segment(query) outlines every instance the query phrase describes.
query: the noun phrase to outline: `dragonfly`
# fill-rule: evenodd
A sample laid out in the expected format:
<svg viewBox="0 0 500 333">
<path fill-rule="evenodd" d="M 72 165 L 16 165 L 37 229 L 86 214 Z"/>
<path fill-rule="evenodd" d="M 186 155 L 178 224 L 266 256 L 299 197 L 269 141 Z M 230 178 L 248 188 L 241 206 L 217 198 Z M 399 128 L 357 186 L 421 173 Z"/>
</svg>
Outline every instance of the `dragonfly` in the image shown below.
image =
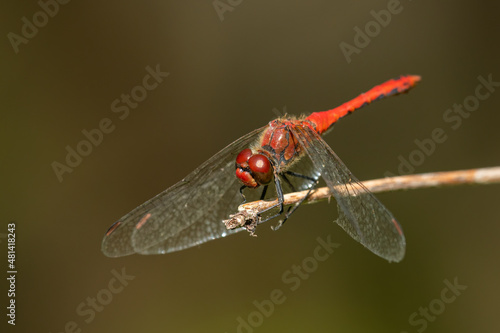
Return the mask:
<svg viewBox="0 0 500 333">
<path fill-rule="evenodd" d="M 139 206 L 114 223 L 106 232 L 102 242 L 102 252 L 109 257 L 118 257 L 133 254 L 163 254 L 182 250 L 244 230 L 244 226 L 229 231 L 222 221 L 235 211 L 242 202 L 254 197 L 278 199 L 277 204 L 270 211 L 258 213 L 262 222 L 284 214 L 283 193 L 309 189 L 309 194 L 322 178 L 336 201 L 338 212 L 336 223 L 354 239 L 375 254 L 391 262 L 400 262 L 405 255 L 406 241 L 401 227 L 394 217 L 375 196 L 358 181 L 341 160 L 321 137 L 341 118 L 377 100 L 406 92 L 417 84 L 421 78 L 416 75 L 404 75 L 376 86 L 334 109 L 297 117 L 285 115 L 241 137 L 224 148 L 179 182 Z M 289 209 L 280 224 L 289 217 L 291 210 Z"/>
</svg>

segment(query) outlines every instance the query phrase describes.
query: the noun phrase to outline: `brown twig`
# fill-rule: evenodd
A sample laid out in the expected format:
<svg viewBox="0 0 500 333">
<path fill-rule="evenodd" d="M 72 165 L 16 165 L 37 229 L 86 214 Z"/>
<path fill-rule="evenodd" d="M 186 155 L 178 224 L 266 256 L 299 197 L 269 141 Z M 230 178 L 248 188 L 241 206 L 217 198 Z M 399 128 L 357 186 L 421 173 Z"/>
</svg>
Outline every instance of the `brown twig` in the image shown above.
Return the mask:
<svg viewBox="0 0 500 333">
<path fill-rule="evenodd" d="M 449 186 L 465 184 L 487 184 L 500 183 L 500 167 L 474 169 L 455 171 L 430 173 L 392 177 L 365 181 L 361 182 L 364 187 L 373 193 L 443 186 Z M 223 221 L 228 229 L 234 229 L 240 227 L 244 227 L 253 234 L 256 226 L 259 222 L 259 213 L 264 210 L 278 203 L 277 199 L 272 201 L 265 201 L 261 200 L 243 204 L 238 207 L 238 213 L 231 215 L 229 219 Z M 312 203 L 331 198 L 331 193 L 329 187 L 322 187 L 313 191 L 303 203 Z M 307 195 L 308 190 L 299 192 L 289 193 L 284 196 L 284 205 L 289 205 L 296 204 Z"/>
</svg>

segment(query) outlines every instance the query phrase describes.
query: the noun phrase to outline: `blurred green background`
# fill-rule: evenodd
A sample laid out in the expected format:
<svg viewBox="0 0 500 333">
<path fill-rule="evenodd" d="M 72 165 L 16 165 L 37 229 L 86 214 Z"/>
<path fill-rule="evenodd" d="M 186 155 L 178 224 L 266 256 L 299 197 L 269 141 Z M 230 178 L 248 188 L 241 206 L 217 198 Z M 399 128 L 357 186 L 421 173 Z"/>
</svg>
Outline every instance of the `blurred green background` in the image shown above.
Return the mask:
<svg viewBox="0 0 500 333">
<path fill-rule="evenodd" d="M 355 29 L 375 20 L 370 11 L 386 10 L 391 1 L 234 1 L 220 0 L 231 9 L 219 15 L 212 1 L 147 1 L 68 2 L 15 52 L 7 34 L 22 34 L 23 16 L 33 23 L 33 15 L 42 9 L 36 1 L 2 3 L 1 24 L 4 37 L 2 46 L 1 179 L 0 239 L 5 263 L 7 222 L 17 221 L 17 331 L 65 332 L 238 332 L 239 318 L 252 324 L 239 332 L 436 332 L 499 331 L 499 185 L 473 186 L 388 193 L 377 195 L 401 222 L 407 238 L 407 255 L 400 264 L 390 264 L 367 251 L 331 222 L 336 218 L 335 203 L 302 207 L 282 229 L 273 233 L 266 224 L 259 229 L 258 239 L 243 233 L 166 256 L 132 256 L 116 259 L 105 258 L 100 251 L 102 236 L 111 223 L 157 193 L 174 184 L 230 142 L 275 118 L 274 108 L 298 115 L 331 108 L 386 80 L 401 74 L 420 74 L 424 80 L 408 94 L 378 102 L 342 120 L 325 139 L 360 180 L 383 177 L 387 171 L 397 173 L 399 155 L 406 158 L 417 148 L 414 141 L 429 138 L 435 128 L 443 128 L 448 138 L 415 169 L 415 173 L 452 170 L 498 165 L 500 88 L 494 92 L 454 130 L 443 118 L 445 111 L 474 93 L 480 75 L 500 82 L 498 2 L 443 1 L 400 1 L 399 11 L 348 63 L 339 45 L 343 42 L 354 45 Z M 74 148 L 84 137 L 81 131 L 96 128 L 103 117 L 111 119 L 116 128 L 60 183 L 50 165 L 55 161 L 64 162 L 67 144 Z M 171 74 L 122 120 L 111 109 L 111 102 L 141 83 L 147 66 L 156 67 Z M 328 238 L 341 245 L 293 291 L 281 276 L 313 254 L 318 237 Z M 259 316 L 255 303 L 269 300 L 274 289 L 282 290 L 285 300 Z M 455 280 L 468 288 L 448 304 L 441 301 L 443 289 Z M 132 276 L 122 291 L 112 295 L 108 290 L 116 271 Z M 89 304 L 96 296 L 106 304 L 94 311 Z M 431 306 L 428 319 L 418 309 Z M 8 285 L 3 285 L 4 310 Z M 2 327 L 7 325 L 2 311 Z"/>
</svg>

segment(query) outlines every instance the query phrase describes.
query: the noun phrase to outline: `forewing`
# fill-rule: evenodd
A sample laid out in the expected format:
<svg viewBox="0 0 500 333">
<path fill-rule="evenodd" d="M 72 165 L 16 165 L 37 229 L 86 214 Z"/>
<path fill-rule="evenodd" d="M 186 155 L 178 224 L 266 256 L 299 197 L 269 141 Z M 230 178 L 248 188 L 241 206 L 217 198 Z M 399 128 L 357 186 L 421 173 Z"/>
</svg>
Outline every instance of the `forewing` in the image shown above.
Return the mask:
<svg viewBox="0 0 500 333">
<path fill-rule="evenodd" d="M 301 158 L 286 170 L 304 176 L 308 177 L 306 178 L 290 175 L 285 174 L 294 187 L 295 191 L 299 191 L 308 189 L 312 187 L 316 183 L 311 179 L 317 180 L 321 176 L 316 167 L 309 158 Z M 287 186 L 285 182 L 283 182 L 283 186 Z"/>
<path fill-rule="evenodd" d="M 352 237 L 374 253 L 387 260 L 399 262 L 405 255 L 405 239 L 401 228 L 393 216 L 372 193 L 367 190 L 352 174 L 319 134 L 307 126 L 296 125 L 291 130 L 315 166 L 321 173 L 323 178 L 338 203 L 339 218 L 336 222 Z"/>
<path fill-rule="evenodd" d="M 148 254 L 158 254 L 177 251 L 237 232 L 242 229 L 227 230 L 222 220 L 237 211 L 237 207 L 243 201 L 239 192 L 241 185 L 237 180 L 235 174 L 235 159 L 237 154 L 256 140 L 265 128 L 265 126 L 242 137 L 223 149 L 190 174 L 184 179 L 133 210 L 110 227 L 102 242 L 102 252 L 109 257 L 116 257 L 128 255 L 133 253 Z"/>
</svg>

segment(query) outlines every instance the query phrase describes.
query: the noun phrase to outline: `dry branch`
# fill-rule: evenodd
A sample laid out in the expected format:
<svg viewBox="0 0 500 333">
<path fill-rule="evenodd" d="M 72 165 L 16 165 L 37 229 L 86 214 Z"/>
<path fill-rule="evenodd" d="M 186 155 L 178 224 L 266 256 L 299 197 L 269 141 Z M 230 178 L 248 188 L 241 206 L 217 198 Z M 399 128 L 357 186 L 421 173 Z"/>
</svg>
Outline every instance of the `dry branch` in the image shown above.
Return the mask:
<svg viewBox="0 0 500 333">
<path fill-rule="evenodd" d="M 500 183 L 500 167 L 492 167 L 488 168 L 474 169 L 455 171 L 430 173 L 392 177 L 365 181 L 361 182 L 363 186 L 373 193 L 434 187 L 459 185 L 464 184 L 487 184 Z M 259 213 L 264 210 L 277 204 L 278 199 L 271 201 L 265 201 L 261 200 L 243 204 L 238 207 L 238 213 L 231 215 L 229 219 L 223 221 L 228 229 L 234 229 L 240 227 L 244 227 L 253 233 L 257 224 L 259 223 Z M 328 187 L 322 187 L 313 191 L 303 203 L 312 203 L 331 198 L 331 193 Z M 284 205 L 294 205 L 307 195 L 308 191 L 304 191 L 289 193 L 284 196 Z"/>
</svg>

